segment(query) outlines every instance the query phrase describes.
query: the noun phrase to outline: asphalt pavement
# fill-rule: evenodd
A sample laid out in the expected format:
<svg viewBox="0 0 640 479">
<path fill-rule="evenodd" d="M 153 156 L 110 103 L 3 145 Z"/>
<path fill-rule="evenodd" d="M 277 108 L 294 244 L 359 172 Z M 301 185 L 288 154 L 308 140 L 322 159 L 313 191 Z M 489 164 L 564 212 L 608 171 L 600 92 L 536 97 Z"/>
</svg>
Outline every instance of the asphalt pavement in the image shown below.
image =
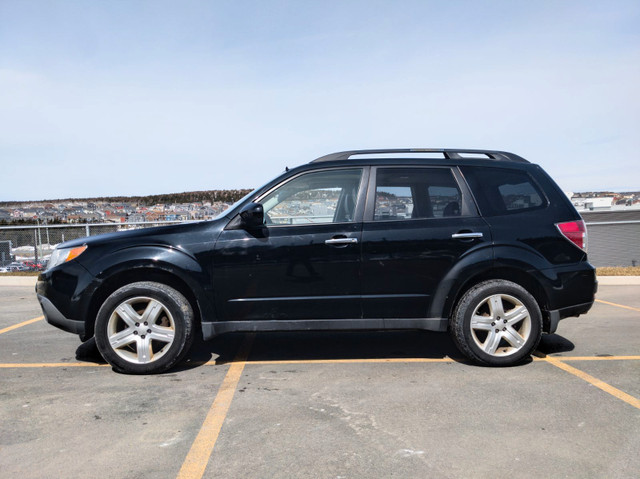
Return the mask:
<svg viewBox="0 0 640 479">
<path fill-rule="evenodd" d="M 347 332 L 232 334 L 197 344 L 186 362 L 168 373 L 154 376 L 129 376 L 115 373 L 100 359 L 91 343 L 82 345 L 76 336 L 62 332 L 44 322 L 31 285 L 0 285 L 0 476 L 27 478 L 71 477 L 130 478 L 217 478 L 470 478 L 499 477 L 638 478 L 640 462 L 640 285 L 601 285 L 596 305 L 588 315 L 561 321 L 557 334 L 544 337 L 534 358 L 521 366 L 506 368 L 477 367 L 462 360 L 447 334 L 424 332 Z"/>
</svg>

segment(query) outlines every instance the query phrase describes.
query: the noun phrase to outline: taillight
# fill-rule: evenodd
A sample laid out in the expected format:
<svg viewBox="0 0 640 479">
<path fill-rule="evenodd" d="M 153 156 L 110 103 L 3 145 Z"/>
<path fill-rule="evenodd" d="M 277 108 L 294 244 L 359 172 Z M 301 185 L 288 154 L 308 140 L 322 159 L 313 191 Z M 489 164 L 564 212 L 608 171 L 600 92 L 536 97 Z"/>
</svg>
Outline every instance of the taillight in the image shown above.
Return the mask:
<svg viewBox="0 0 640 479">
<path fill-rule="evenodd" d="M 555 225 L 565 238 L 566 238 L 584 251 L 587 252 L 587 233 L 584 221 L 582 220 L 568 222 L 558 223 Z"/>
</svg>

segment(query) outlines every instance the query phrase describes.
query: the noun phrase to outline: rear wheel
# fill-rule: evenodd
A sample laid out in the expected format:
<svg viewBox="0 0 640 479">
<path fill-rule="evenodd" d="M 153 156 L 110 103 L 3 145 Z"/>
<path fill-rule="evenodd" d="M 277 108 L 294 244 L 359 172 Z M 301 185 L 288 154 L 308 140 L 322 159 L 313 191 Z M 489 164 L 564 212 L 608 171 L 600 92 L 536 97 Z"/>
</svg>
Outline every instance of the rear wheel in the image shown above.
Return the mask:
<svg viewBox="0 0 640 479">
<path fill-rule="evenodd" d="M 496 366 L 506 366 L 516 364 L 529 356 L 538 345 L 542 332 L 542 321 L 540 309 L 534 297 L 518 284 L 504 280 L 490 280 L 478 284 L 467 291 L 458 302 L 451 320 L 451 333 L 454 341 L 462 353 L 471 359 L 479 363 Z"/>
<path fill-rule="evenodd" d="M 193 311 L 188 301 L 181 293 L 166 285 L 154 282 L 137 282 L 125 286 L 117 290 L 109 296 L 100 309 L 96 318 L 95 333 L 97 347 L 104 358 L 116 371 L 133 374 L 149 374 L 163 372 L 175 365 L 188 351 L 193 341 Z"/>
</svg>

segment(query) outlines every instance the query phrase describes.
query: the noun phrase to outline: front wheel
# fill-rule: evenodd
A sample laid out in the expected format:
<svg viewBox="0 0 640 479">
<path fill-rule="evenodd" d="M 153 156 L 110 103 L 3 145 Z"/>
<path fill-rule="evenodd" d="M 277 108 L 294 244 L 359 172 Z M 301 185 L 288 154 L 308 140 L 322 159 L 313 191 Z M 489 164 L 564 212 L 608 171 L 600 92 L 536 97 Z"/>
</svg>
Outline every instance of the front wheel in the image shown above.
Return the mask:
<svg viewBox="0 0 640 479">
<path fill-rule="evenodd" d="M 163 372 L 175 365 L 188 351 L 193 341 L 193 311 L 188 301 L 181 293 L 166 285 L 154 282 L 137 282 L 122 287 L 110 295 L 103 304 L 98 313 L 95 326 L 95 336 L 98 349 L 104 358 L 116 371 L 131 374 L 150 374 Z"/>
<path fill-rule="evenodd" d="M 478 363 L 495 366 L 507 366 L 517 364 L 531 354 L 539 343 L 542 333 L 542 321 L 540 309 L 534 297 L 518 284 L 504 280 L 490 280 L 478 284 L 467 291 L 457 303 L 451 322 L 451 332 L 454 342 L 463 354 Z"/>
</svg>

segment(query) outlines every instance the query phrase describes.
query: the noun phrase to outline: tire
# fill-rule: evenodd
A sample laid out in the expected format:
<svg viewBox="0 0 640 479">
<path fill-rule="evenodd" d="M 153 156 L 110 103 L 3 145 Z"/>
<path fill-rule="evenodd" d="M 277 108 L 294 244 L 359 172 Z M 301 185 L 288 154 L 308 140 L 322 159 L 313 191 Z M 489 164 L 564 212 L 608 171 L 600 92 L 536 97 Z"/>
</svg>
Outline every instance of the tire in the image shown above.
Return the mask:
<svg viewBox="0 0 640 479">
<path fill-rule="evenodd" d="M 152 374 L 164 372 L 178 363 L 188 352 L 193 342 L 194 316 L 191 306 L 187 300 L 181 293 L 166 285 L 154 282 L 137 282 L 122 287 L 110 295 L 102 305 L 96 317 L 95 330 L 96 344 L 104 359 L 118 372 L 129 374 Z"/>
<path fill-rule="evenodd" d="M 493 366 L 509 366 L 517 364 L 529 357 L 539 343 L 542 333 L 542 319 L 539 306 L 534 297 L 518 284 L 504 280 L 488 280 L 472 287 L 463 295 L 457 304 L 450 322 L 450 332 L 457 347 L 466 357 L 478 363 Z"/>
</svg>

